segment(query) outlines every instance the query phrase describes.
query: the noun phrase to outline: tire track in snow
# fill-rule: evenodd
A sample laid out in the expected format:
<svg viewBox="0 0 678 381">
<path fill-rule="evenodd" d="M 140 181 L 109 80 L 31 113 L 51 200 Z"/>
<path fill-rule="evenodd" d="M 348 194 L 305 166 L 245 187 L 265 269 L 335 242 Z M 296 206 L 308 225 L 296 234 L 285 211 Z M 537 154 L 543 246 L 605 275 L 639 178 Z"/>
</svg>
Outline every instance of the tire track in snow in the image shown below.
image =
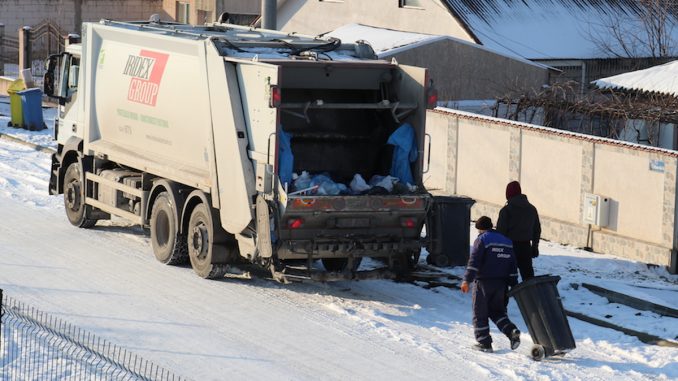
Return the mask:
<svg viewBox="0 0 678 381">
<path fill-rule="evenodd" d="M 258 354 L 267 353 L 269 359 L 282 358 L 290 362 L 289 356 L 281 354 L 269 348 L 284 348 L 301 358 L 288 366 L 294 369 L 293 377 L 298 378 L 302 374 L 307 379 L 317 378 L 317 368 L 307 365 L 310 359 L 314 363 L 321 362 L 328 371 L 327 378 L 345 379 L 356 374 L 346 367 L 346 361 L 356 363 L 368 361 L 383 375 L 418 377 L 423 372 L 415 372 L 413 366 L 397 367 L 393 365 L 394 360 L 411 364 L 407 357 L 392 351 L 384 353 L 379 344 L 355 335 L 351 327 L 347 329 L 337 325 L 321 316 L 321 322 L 316 316 L 305 309 L 305 303 L 299 303 L 284 297 L 289 291 L 271 282 L 255 280 L 252 285 L 235 283 L 231 281 L 213 282 L 198 279 L 189 268 L 168 268 L 155 262 L 148 246 L 136 244 L 139 248 L 129 253 L 129 244 L 122 248 L 115 248 L 120 233 L 111 234 L 105 231 L 90 231 L 80 230 L 64 225 L 75 242 L 82 243 L 83 238 L 100 248 L 106 248 L 100 253 L 114 260 L 129 263 L 124 268 L 125 275 L 107 269 L 107 263 L 99 263 L 94 255 L 88 263 L 84 263 L 81 250 L 66 247 L 53 250 L 55 255 L 61 256 L 60 262 L 69 263 L 80 271 L 89 271 L 100 275 L 95 278 L 81 291 L 85 293 L 108 289 L 111 281 L 134 283 L 137 288 L 155 296 L 154 305 L 168 305 L 181 301 L 182 309 L 171 313 L 181 316 L 180 321 L 196 321 L 195 312 L 201 316 L 196 323 L 212 327 L 214 336 L 232 340 L 241 344 L 251 342 L 252 349 L 246 352 Z M 329 356 L 336 356 L 337 347 L 345 346 L 347 341 L 354 347 L 342 351 L 343 358 L 328 358 L 328 354 L 316 350 L 321 344 L 315 343 L 309 348 L 303 335 L 310 330 L 326 339 L 328 348 L 334 347 Z M 268 316 L 280 312 L 282 319 L 289 319 L 288 311 L 300 311 L 292 316 L 299 321 L 290 323 L 279 322 L 281 329 L 297 332 L 276 339 L 275 328 L 266 325 L 276 324 L 276 316 Z M 18 228 L 8 233 L 22 240 L 29 240 L 33 234 L 22 228 Z M 160 278 L 172 278 L 170 286 L 178 291 L 176 295 L 168 296 L 157 289 L 169 286 Z M 249 312 L 236 314 L 235 318 L 229 319 L 233 307 L 251 310 Z M 247 318 L 256 324 L 246 329 L 238 328 Z M 35 245 L 39 251 L 47 251 L 53 244 L 46 243 Z M 239 300 L 236 306 L 223 306 L 223 300 Z M 246 304 L 267 306 L 261 313 Z M 77 280 L 68 283 L 70 288 L 77 289 L 79 284 Z M 120 298 L 121 291 L 109 296 L 114 301 Z M 190 298 L 197 292 L 201 301 L 197 303 Z M 441 374 L 434 369 L 424 372 L 434 375 Z M 65 229 L 59 228 L 55 235 L 65 234 Z M 51 261 L 42 261 L 38 265 L 49 266 Z M 147 252 L 143 257 L 139 255 L 139 249 Z M 37 301 L 41 299 L 39 293 L 33 295 Z M 359 369 L 369 368 L 368 364 L 362 364 Z M 368 353 L 373 354 L 374 358 L 369 358 Z"/>
</svg>

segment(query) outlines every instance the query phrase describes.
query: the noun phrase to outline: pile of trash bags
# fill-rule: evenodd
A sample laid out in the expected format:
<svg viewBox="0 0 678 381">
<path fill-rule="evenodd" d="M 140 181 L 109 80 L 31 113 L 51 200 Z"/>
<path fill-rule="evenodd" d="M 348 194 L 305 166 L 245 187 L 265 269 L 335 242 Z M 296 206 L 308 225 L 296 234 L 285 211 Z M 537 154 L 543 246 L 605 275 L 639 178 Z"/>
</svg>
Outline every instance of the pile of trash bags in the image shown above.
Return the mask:
<svg viewBox="0 0 678 381">
<path fill-rule="evenodd" d="M 385 176 L 377 175 L 372 176 L 368 182 L 359 174 L 355 174 L 352 180 L 348 185 L 333 181 L 328 173 L 324 173 L 313 175 L 303 170 L 301 175 L 294 173 L 292 176 L 293 180 L 292 184 L 293 186 L 289 195 L 358 195 L 369 194 L 373 195 L 384 194 L 409 194 L 417 191 L 417 186 L 402 182 L 397 178 L 389 175 Z"/>
<path fill-rule="evenodd" d="M 392 161 L 389 176 L 373 175 L 368 182 L 359 174 L 355 174 L 351 182 L 347 185 L 333 181 L 328 173 L 323 173 L 312 175 L 305 171 L 300 174 L 293 173 L 294 163 L 294 155 L 292 151 L 292 143 L 293 135 L 284 131 L 281 127 L 278 133 L 279 139 L 279 168 L 278 172 L 281 184 L 292 184 L 290 195 L 351 195 L 374 194 L 408 194 L 416 192 L 417 188 L 413 185 L 414 179 L 411 170 L 411 163 L 415 162 L 418 156 L 414 128 L 408 123 L 403 123 L 389 136 L 387 144 L 394 146 Z"/>
</svg>

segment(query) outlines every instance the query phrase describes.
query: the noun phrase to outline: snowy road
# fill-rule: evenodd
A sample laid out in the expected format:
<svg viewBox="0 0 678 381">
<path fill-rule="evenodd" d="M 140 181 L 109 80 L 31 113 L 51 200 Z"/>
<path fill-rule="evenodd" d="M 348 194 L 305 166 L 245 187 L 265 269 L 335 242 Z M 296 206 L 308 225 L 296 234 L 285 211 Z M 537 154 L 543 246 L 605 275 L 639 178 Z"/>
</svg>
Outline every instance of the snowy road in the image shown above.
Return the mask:
<svg viewBox="0 0 678 381">
<path fill-rule="evenodd" d="M 87 329 L 183 376 L 196 380 L 246 379 L 341 380 L 355 379 L 404 380 L 490 379 L 595 380 L 678 380 L 678 349 L 651 346 L 617 332 L 570 319 L 578 348 L 564 357 L 536 363 L 528 358 L 531 339 L 513 300 L 509 306 L 511 319 L 521 328 L 523 345 L 513 353 L 494 326 L 495 354 L 471 352 L 472 332 L 469 296 L 447 289 L 426 290 L 415 285 L 381 281 L 281 285 L 262 278 L 209 281 L 198 278 L 190 268 L 165 266 L 154 260 L 148 239 L 139 228 L 125 227 L 122 221 L 104 222 L 89 230 L 75 229 L 66 221 L 60 197 L 48 197 L 49 155 L 0 139 L 0 286 L 7 295 Z M 660 289 L 643 288 L 639 290 L 655 301 L 677 309 L 678 277 L 636 263 L 543 242 L 536 272 L 562 275 L 559 287 L 567 308 L 600 317 L 610 313 L 623 325 L 670 339 L 678 337 L 678 320 L 620 307 L 570 284 L 583 282 L 618 285 L 616 289 L 629 290 L 638 285 Z M 50 132 L 27 137 L 39 141 Z"/>
</svg>

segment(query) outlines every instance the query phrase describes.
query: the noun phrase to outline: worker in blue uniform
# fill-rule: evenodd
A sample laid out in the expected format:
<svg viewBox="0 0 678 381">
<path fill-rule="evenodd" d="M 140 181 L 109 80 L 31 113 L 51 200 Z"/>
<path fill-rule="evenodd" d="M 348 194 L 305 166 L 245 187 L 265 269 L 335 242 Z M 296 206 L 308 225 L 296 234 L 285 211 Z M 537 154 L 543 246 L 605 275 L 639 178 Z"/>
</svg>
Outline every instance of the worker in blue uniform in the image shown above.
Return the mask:
<svg viewBox="0 0 678 381">
<path fill-rule="evenodd" d="M 514 324 L 508 318 L 505 300 L 508 288 L 517 284 L 518 271 L 511 240 L 494 230 L 492 220 L 486 216 L 482 216 L 476 222 L 475 226 L 479 233 L 472 250 L 461 286 L 462 293 L 468 293 L 470 283 L 474 283 L 473 296 L 473 324 L 475 336 L 477 342 L 472 348 L 485 352 L 493 352 L 488 318 L 492 320 L 500 331 L 509 338 L 511 349 L 516 349 L 520 344 L 520 332 Z"/>
</svg>

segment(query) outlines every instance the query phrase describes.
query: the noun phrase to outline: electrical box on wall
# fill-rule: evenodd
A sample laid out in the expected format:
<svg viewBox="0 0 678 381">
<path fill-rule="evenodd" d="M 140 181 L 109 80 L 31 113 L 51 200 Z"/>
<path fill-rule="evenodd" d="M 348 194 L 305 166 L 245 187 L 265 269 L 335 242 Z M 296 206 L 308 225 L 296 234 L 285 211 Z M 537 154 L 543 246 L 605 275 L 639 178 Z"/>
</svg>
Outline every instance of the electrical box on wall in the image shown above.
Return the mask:
<svg viewBox="0 0 678 381">
<path fill-rule="evenodd" d="M 583 217 L 583 223 L 604 227 L 608 225 L 609 221 L 609 209 L 610 199 L 599 195 L 591 194 L 584 194 Z"/>
</svg>

